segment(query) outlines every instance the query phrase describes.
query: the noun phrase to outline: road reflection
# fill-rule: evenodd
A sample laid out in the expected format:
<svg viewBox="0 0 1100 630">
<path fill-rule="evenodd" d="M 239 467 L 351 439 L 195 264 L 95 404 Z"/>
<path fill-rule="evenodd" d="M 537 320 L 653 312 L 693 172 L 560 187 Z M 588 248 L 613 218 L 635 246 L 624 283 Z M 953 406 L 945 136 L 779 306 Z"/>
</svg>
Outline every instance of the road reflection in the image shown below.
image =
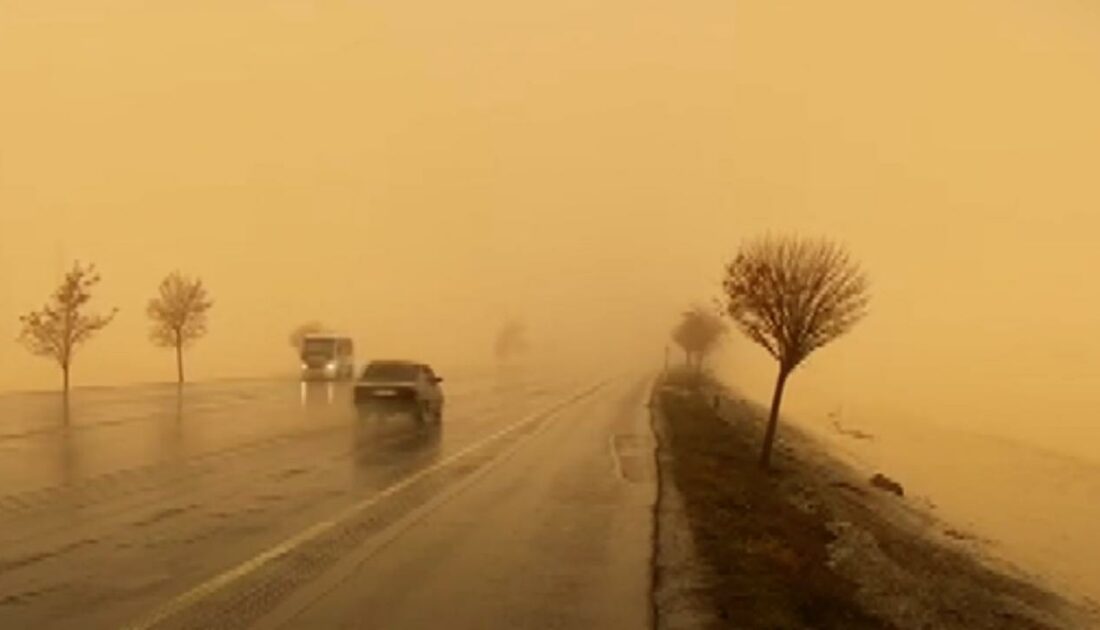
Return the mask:
<svg viewBox="0 0 1100 630">
<path fill-rule="evenodd" d="M 441 422 L 422 422 L 411 414 L 399 412 L 382 413 L 358 408 L 352 423 L 351 439 L 352 443 L 352 459 L 357 475 L 365 475 L 368 470 L 375 471 L 379 465 L 423 464 L 438 458 L 444 428 Z"/>
<path fill-rule="evenodd" d="M 333 405 L 336 401 L 336 383 L 328 382 L 302 381 L 299 387 L 299 391 L 300 405 L 303 407 L 324 406 Z"/>
<path fill-rule="evenodd" d="M 160 458 L 165 461 L 177 461 L 183 459 L 185 452 L 184 446 L 185 434 L 185 390 L 181 387 L 177 387 L 175 395 L 164 401 L 163 420 L 157 424 L 156 444 L 159 449 Z"/>
<path fill-rule="evenodd" d="M 60 412 L 64 428 L 61 435 L 60 446 L 59 475 L 63 485 L 72 485 L 79 477 L 79 452 L 74 442 L 74 436 L 71 427 L 74 412 L 70 398 L 66 395 L 61 398 Z"/>
</svg>

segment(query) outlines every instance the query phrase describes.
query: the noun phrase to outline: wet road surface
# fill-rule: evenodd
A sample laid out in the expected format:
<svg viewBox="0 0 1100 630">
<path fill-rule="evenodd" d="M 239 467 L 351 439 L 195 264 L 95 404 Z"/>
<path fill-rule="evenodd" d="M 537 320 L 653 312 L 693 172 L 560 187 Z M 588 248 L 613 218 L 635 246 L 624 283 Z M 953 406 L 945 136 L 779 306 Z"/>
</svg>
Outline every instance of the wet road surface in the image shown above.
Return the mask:
<svg viewBox="0 0 1100 630">
<path fill-rule="evenodd" d="M 446 627 L 645 627 L 648 611 L 649 507 L 653 490 L 643 409 L 644 381 L 480 375 L 450 377 L 444 423 L 424 426 L 404 417 L 368 418 L 356 412 L 347 386 L 254 381 L 188 386 L 181 395 L 174 386 L 78 391 L 66 414 L 49 395 L 9 395 L 0 400 L 0 628 L 439 627 L 437 614 L 447 611 Z"/>
</svg>

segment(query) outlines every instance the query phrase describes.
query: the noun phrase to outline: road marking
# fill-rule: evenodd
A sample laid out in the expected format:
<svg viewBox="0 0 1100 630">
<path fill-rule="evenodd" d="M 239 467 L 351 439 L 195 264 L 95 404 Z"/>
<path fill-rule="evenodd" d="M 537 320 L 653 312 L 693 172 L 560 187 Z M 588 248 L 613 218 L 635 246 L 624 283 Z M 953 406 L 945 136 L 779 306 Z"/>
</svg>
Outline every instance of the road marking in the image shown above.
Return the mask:
<svg viewBox="0 0 1100 630">
<path fill-rule="evenodd" d="M 616 434 L 611 434 L 608 439 L 613 465 L 613 470 L 617 478 L 621 481 L 625 481 L 625 477 L 624 477 L 621 463 L 616 443 Z"/>
<path fill-rule="evenodd" d="M 629 483 L 634 483 L 637 481 L 629 478 L 623 466 L 624 456 L 630 462 L 635 463 L 643 446 L 651 446 L 649 455 L 652 455 L 653 438 L 648 428 L 648 423 L 643 421 L 638 425 L 643 429 L 642 433 L 633 432 L 625 433 L 612 433 L 608 438 L 609 447 L 613 464 L 613 471 L 618 480 Z M 658 377 L 648 377 L 643 382 L 644 407 L 638 411 L 643 415 L 647 416 L 654 403 L 654 392 Z"/>
<path fill-rule="evenodd" d="M 254 630 L 281 630 L 291 627 L 295 619 L 316 603 L 341 585 L 344 580 L 372 557 L 396 541 L 406 532 L 467 490 L 508 460 L 552 426 L 551 422 L 544 422 L 533 431 L 522 436 L 476 470 L 443 490 L 372 536 L 316 579 L 298 589 L 250 626 Z M 538 418 L 549 421 L 561 411 L 602 387 L 605 382 L 550 409 L 536 414 Z"/>
<path fill-rule="evenodd" d="M 233 582 L 255 571 L 267 563 L 290 553 L 302 545 L 333 529 L 339 524 L 410 486 L 421 479 L 448 466 L 467 455 L 484 447 L 520 428 L 551 416 L 572 404 L 590 395 L 603 386 L 603 382 L 583 390 L 548 409 L 530 415 L 466 447 L 446 458 L 344 509 L 333 518 L 321 521 L 296 535 L 185 592 L 137 622 L 125 626 L 126 630 L 147 630 Z"/>
</svg>

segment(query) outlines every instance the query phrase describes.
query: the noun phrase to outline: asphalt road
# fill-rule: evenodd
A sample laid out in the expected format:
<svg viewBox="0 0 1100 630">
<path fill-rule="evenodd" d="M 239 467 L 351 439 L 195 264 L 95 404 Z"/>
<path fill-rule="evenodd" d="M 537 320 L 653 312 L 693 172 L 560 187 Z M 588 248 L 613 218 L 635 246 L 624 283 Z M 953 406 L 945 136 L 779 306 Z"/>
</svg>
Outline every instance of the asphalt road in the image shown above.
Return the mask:
<svg viewBox="0 0 1100 630">
<path fill-rule="evenodd" d="M 189 386 L 181 394 L 172 386 L 79 391 L 66 411 L 49 395 L 11 395 L 0 398 L 0 628 L 523 628 L 643 628 L 648 625 L 652 503 L 655 493 L 643 378 L 605 380 L 527 374 L 468 374 L 447 378 L 447 412 L 442 424 L 423 426 L 406 417 L 364 417 L 356 412 L 346 386 L 255 381 Z"/>
</svg>

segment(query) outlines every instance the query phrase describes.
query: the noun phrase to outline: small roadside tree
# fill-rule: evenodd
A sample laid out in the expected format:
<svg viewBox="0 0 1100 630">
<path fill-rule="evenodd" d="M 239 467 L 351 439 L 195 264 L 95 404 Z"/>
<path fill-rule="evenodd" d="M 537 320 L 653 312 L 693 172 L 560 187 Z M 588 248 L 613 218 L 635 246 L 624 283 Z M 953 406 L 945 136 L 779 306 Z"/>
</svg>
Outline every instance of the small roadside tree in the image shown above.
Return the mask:
<svg viewBox="0 0 1100 630">
<path fill-rule="evenodd" d="M 150 300 L 147 306 L 147 313 L 153 324 L 150 334 L 151 341 L 157 346 L 175 349 L 178 381 L 181 385 L 184 381 L 183 350 L 207 333 L 207 313 L 213 304 L 209 297 L 201 279 L 187 277 L 176 271 L 168 275 L 159 285 L 157 297 Z"/>
<path fill-rule="evenodd" d="M 494 343 L 494 353 L 498 361 L 503 362 L 525 352 L 528 348 L 526 328 L 522 322 L 517 320 L 510 320 L 501 327 L 496 336 Z"/>
<path fill-rule="evenodd" d="M 858 265 L 843 248 L 829 241 L 791 237 L 764 237 L 743 245 L 733 260 L 726 265 L 723 287 L 726 313 L 744 334 L 769 352 L 778 362 L 779 368 L 759 462 L 762 468 L 768 468 L 785 384 L 791 372 L 813 352 L 851 330 L 865 316 L 869 298 L 868 281 Z"/>
<path fill-rule="evenodd" d="M 300 349 L 304 339 L 308 335 L 326 331 L 327 327 L 319 321 L 309 321 L 298 326 L 293 329 L 288 337 L 289 345 L 296 350 Z"/>
<path fill-rule="evenodd" d="M 726 333 L 726 325 L 718 315 L 703 307 L 697 305 L 681 314 L 681 319 L 673 331 L 672 337 L 685 353 L 685 362 L 690 368 L 693 364 L 696 370 L 700 372 L 704 357 L 716 348 L 721 338 Z"/>
<path fill-rule="evenodd" d="M 21 331 L 18 340 L 33 354 L 55 360 L 61 368 L 63 375 L 63 391 L 67 395 L 70 388 L 70 371 L 76 348 L 83 344 L 112 321 L 117 313 L 117 308 L 106 315 L 87 313 L 85 309 L 90 301 L 92 291 L 101 279 L 93 264 L 83 266 L 77 261 L 44 307 L 20 317 Z"/>
</svg>

